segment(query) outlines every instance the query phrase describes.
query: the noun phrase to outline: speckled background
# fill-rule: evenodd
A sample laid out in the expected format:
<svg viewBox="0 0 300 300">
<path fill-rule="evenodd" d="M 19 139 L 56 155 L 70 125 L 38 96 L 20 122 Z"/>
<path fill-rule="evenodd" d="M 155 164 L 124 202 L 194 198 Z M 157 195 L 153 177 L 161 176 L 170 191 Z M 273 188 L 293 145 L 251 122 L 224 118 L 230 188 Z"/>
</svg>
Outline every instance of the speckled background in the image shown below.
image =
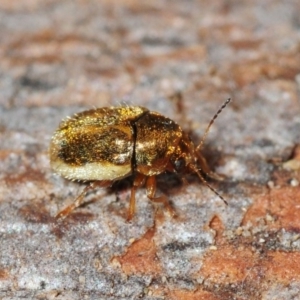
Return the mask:
<svg viewBox="0 0 300 300">
<path fill-rule="evenodd" d="M 208 299 L 298 299 L 300 292 L 300 99 L 300 4 L 298 0 L 276 1 L 140 1 L 132 0 L 110 1 L 15 1 L 0 0 L 0 299 Z M 74 200 L 85 185 L 67 181 L 51 172 L 47 150 L 52 133 L 64 117 L 88 108 L 124 104 L 145 106 L 177 121 L 189 132 L 197 145 L 214 114 L 229 96 L 233 101 L 221 114 L 211 129 L 203 150 L 212 169 L 227 176 L 225 181 L 208 181 L 229 202 L 228 207 L 194 176 L 187 176 L 188 183 L 182 185 L 176 176 L 165 174 L 158 178 L 158 191 L 168 196 L 178 215 L 173 219 L 148 200 L 142 187 L 137 193 L 137 213 L 131 223 L 126 221 L 131 179 L 117 183 L 110 189 L 98 189 L 88 194 L 84 205 L 76 210 L 65 220 L 58 222 L 54 217 L 56 213 Z M 179 104 L 174 97 L 179 91 L 183 96 Z"/>
</svg>

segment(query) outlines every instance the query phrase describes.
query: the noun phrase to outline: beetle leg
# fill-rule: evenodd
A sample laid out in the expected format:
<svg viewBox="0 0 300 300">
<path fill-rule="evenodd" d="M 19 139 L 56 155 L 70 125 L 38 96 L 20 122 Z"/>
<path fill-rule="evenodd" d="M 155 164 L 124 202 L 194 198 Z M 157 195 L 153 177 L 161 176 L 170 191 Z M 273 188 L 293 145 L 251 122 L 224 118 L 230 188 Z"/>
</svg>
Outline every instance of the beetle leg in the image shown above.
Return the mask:
<svg viewBox="0 0 300 300">
<path fill-rule="evenodd" d="M 57 219 L 63 219 L 67 217 L 72 211 L 81 205 L 87 192 L 90 190 L 95 189 L 97 186 L 102 187 L 106 187 L 110 185 L 111 183 L 111 181 L 93 181 L 95 182 L 91 182 L 88 186 L 87 185 L 81 193 L 75 200 L 73 203 L 62 210 L 54 217 Z"/>
<path fill-rule="evenodd" d="M 224 176 L 223 176 L 212 171 L 208 165 L 207 161 L 206 161 L 205 157 L 196 151 L 195 153 L 196 153 L 198 160 L 198 162 L 202 171 L 209 177 L 216 180 L 220 181 L 224 180 Z"/>
<path fill-rule="evenodd" d="M 149 176 L 147 179 L 146 183 L 147 197 L 152 201 L 156 203 L 163 203 L 163 204 L 168 211 L 171 216 L 175 216 L 175 212 L 171 205 L 170 204 L 168 198 L 164 195 L 158 196 L 160 197 L 155 197 L 156 187 L 156 177 L 154 176 Z"/>
<path fill-rule="evenodd" d="M 131 193 L 130 202 L 128 213 L 127 221 L 130 221 L 133 217 L 135 213 L 135 196 L 137 188 L 143 185 L 145 181 L 145 175 L 141 174 L 142 173 L 137 173 L 134 179 L 133 185 L 131 189 Z"/>
</svg>

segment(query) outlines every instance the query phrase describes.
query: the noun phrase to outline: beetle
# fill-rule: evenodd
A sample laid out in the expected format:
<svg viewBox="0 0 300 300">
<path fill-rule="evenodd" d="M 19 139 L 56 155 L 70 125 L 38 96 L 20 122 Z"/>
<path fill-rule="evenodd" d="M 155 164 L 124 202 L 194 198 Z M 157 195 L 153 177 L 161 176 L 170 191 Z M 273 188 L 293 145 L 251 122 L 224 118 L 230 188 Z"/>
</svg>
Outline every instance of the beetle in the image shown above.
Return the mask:
<svg viewBox="0 0 300 300">
<path fill-rule="evenodd" d="M 156 112 L 150 111 L 146 108 L 138 106 L 105 107 L 84 111 L 62 121 L 52 137 L 50 145 L 50 164 L 53 171 L 70 180 L 85 181 L 90 182 L 72 204 L 58 213 L 56 218 L 65 218 L 76 208 L 81 205 L 88 190 L 93 189 L 98 186 L 105 187 L 130 175 L 134 176 L 127 219 L 131 220 L 135 213 L 135 196 L 137 188 L 145 184 L 147 196 L 151 201 L 163 203 L 172 216 L 174 211 L 165 194 L 156 198 L 156 176 L 167 171 L 176 173 L 182 176 L 188 173 L 196 173 L 201 181 L 216 194 L 227 204 L 226 200 L 204 180 L 202 173 L 206 174 L 210 177 L 219 180 L 221 177 L 211 171 L 204 157 L 200 151 L 210 127 L 219 114 L 232 99 L 228 99 L 217 112 L 211 120 L 199 145 L 196 147 L 186 132 L 174 121 Z"/>
</svg>

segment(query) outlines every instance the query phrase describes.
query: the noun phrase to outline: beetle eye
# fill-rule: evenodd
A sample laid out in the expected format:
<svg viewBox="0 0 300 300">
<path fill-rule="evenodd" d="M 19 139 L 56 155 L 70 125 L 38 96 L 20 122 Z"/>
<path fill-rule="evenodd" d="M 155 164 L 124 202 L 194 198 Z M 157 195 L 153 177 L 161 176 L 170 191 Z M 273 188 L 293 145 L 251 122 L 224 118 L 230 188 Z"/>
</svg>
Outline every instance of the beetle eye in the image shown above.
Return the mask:
<svg viewBox="0 0 300 300">
<path fill-rule="evenodd" d="M 185 160 L 185 159 L 181 157 L 182 158 L 177 159 L 174 163 L 174 165 L 176 172 L 180 173 L 184 171 L 186 165 Z"/>
</svg>

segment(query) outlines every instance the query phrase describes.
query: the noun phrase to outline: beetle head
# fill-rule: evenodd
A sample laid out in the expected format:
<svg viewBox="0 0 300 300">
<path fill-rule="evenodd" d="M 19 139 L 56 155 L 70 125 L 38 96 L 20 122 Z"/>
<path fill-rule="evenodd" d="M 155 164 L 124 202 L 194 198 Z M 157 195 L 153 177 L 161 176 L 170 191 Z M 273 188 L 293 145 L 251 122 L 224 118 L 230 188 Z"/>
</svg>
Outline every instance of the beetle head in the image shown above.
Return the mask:
<svg viewBox="0 0 300 300">
<path fill-rule="evenodd" d="M 183 133 L 183 135 L 180 141 L 174 154 L 171 156 L 170 161 L 172 168 L 176 173 L 181 174 L 185 174 L 190 172 L 192 170 L 188 167 L 192 164 L 195 165 L 196 163 L 197 158 L 195 154 L 195 149 L 194 145 L 189 136 L 185 133 Z"/>
</svg>

